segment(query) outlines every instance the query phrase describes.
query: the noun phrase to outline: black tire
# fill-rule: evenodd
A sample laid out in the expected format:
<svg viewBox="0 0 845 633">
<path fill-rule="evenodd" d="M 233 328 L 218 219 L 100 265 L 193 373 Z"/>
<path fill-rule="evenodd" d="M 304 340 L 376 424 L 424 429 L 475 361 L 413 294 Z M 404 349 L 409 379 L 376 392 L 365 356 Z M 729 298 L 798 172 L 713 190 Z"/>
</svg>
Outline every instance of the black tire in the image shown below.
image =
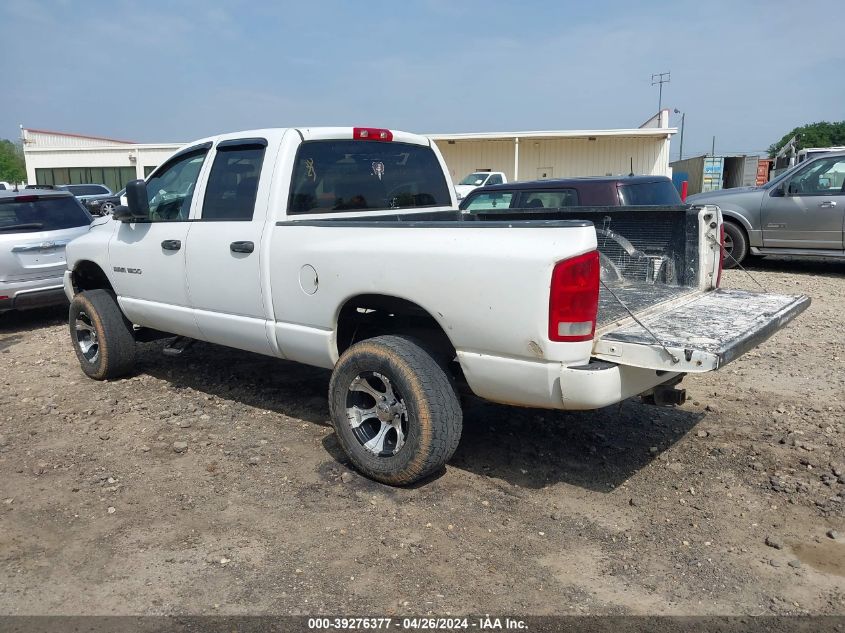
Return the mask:
<svg viewBox="0 0 845 633">
<path fill-rule="evenodd" d="M 725 254 L 723 254 L 723 268 L 734 268 L 745 259 L 748 254 L 748 241 L 744 229 L 734 222 L 724 221 L 725 243 Z"/>
<path fill-rule="evenodd" d="M 133 369 L 135 361 L 135 341 L 130 324 L 123 315 L 112 292 L 100 289 L 79 292 L 71 302 L 69 312 L 69 327 L 72 342 L 83 372 L 91 378 L 98 380 L 112 379 L 127 374 Z"/>
<path fill-rule="evenodd" d="M 454 382 L 441 363 L 414 338 L 401 335 L 385 335 L 365 340 L 352 346 L 344 352 L 335 367 L 330 381 L 329 396 L 331 418 L 340 445 L 358 470 L 370 478 L 389 485 L 409 485 L 443 468 L 458 446 L 462 429 L 462 411 Z M 358 414 L 377 411 L 368 417 Z M 405 441 L 400 445 L 400 435 Z"/>
</svg>

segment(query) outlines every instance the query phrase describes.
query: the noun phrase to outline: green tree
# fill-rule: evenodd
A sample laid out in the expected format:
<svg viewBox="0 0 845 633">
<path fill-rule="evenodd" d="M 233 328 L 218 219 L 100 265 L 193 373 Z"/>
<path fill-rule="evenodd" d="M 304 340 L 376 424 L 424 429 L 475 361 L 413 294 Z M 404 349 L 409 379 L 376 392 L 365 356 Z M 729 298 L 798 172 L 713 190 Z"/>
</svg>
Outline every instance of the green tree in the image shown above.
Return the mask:
<svg viewBox="0 0 845 633">
<path fill-rule="evenodd" d="M 10 182 L 23 182 L 26 178 L 26 173 L 24 157 L 21 146 L 6 139 L 0 139 L 0 180 Z"/>
<path fill-rule="evenodd" d="M 781 148 L 796 134 L 800 135 L 797 145 L 798 149 L 813 147 L 820 147 L 841 146 L 845 145 L 845 121 L 833 122 L 826 122 L 822 121 L 795 128 L 786 134 L 776 143 L 771 145 L 768 150 L 769 156 L 774 157 Z"/>
</svg>

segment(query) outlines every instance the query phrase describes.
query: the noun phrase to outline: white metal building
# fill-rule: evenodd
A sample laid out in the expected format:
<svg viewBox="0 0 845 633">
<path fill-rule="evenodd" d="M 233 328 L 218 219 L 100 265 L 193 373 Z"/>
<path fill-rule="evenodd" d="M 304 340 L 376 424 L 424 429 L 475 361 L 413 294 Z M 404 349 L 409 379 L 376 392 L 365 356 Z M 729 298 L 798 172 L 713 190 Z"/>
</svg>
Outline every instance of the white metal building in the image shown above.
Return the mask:
<svg viewBox="0 0 845 633">
<path fill-rule="evenodd" d="M 663 110 L 638 128 L 622 129 L 537 131 L 506 133 L 429 134 L 443 154 L 454 184 L 473 171 L 503 171 L 511 181 L 567 177 L 636 174 L 671 175 L 669 164 L 669 147 L 671 135 L 677 131 L 668 126 L 668 110 Z M 35 129 L 21 128 L 28 183 L 51 184 L 101 183 L 116 191 L 131 180 L 145 177 L 183 144 L 179 143 L 140 144 L 115 139 Z"/>
<path fill-rule="evenodd" d="M 141 144 L 109 138 L 43 130 L 21 128 L 21 135 L 27 171 L 27 182 L 31 184 L 62 184 L 99 183 L 107 185 L 114 191 L 118 191 L 130 180 L 146 177 L 152 170 L 180 147 L 181 143 Z"/>
<path fill-rule="evenodd" d="M 436 142 L 444 157 L 454 184 L 473 171 L 500 171 L 505 173 L 509 180 L 530 180 L 569 177 L 638 174 L 670 176 L 669 159 L 670 138 L 677 130 L 668 126 L 669 110 L 663 110 L 638 128 L 624 129 L 542 131 L 503 133 L 434 134 L 427 135 Z"/>
</svg>

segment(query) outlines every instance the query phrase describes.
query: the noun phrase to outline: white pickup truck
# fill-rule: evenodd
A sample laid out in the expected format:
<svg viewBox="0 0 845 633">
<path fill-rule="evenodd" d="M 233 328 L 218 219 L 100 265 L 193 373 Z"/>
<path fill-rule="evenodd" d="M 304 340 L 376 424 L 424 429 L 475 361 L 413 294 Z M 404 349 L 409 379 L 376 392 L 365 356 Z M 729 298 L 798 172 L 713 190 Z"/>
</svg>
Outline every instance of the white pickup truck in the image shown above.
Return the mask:
<svg viewBox="0 0 845 633">
<path fill-rule="evenodd" d="M 132 371 L 136 341 L 169 335 L 178 337 L 166 350 L 177 351 L 196 339 L 331 369 L 330 414 L 340 443 L 358 470 L 389 484 L 409 484 L 443 467 L 457 446 L 462 429 L 461 389 L 495 402 L 552 409 L 594 409 L 640 394 L 661 405 L 683 402 L 683 391 L 675 387 L 685 374 L 715 370 L 777 331 L 809 304 L 809 298 L 718 289 L 720 218 L 718 207 L 574 208 L 461 214 L 438 148 L 423 136 L 375 128 L 262 129 L 204 139 L 183 148 L 148 177 L 128 184 L 125 204 L 68 245 L 65 289 L 70 300 L 70 335 L 84 373 L 95 379 L 112 379 Z"/>
<path fill-rule="evenodd" d="M 472 172 L 466 176 L 463 180 L 454 187 L 457 199 L 461 200 L 471 192 L 480 187 L 491 185 L 504 184 L 508 182 L 505 172 Z"/>
</svg>

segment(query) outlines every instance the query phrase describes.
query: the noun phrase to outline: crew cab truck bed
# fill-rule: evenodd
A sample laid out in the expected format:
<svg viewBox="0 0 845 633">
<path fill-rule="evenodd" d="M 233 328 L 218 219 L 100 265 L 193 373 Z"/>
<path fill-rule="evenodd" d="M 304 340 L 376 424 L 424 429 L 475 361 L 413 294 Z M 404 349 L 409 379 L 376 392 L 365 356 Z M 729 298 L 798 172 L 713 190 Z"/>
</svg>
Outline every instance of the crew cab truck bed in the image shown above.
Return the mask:
<svg viewBox="0 0 845 633">
<path fill-rule="evenodd" d="M 361 472 L 386 483 L 407 485 L 444 466 L 458 444 L 462 421 L 458 391 L 462 386 L 491 401 L 542 408 L 591 409 L 672 388 L 687 373 L 715 369 L 785 325 L 809 303 L 808 298 L 718 291 L 720 214 L 716 207 L 584 208 L 544 211 L 545 215 L 460 213 L 439 150 L 422 136 L 371 128 L 304 128 L 253 131 L 204 139 L 185 147 L 144 180 L 128 183 L 125 205 L 68 246 L 67 294 L 71 298 L 70 335 L 84 373 L 95 379 L 114 378 L 133 370 L 135 342 L 163 332 L 181 337 L 168 349 L 175 354 L 196 339 L 332 369 L 329 398 L 331 418 L 341 445 Z M 730 327 L 715 327 L 716 314 Z"/>
</svg>

